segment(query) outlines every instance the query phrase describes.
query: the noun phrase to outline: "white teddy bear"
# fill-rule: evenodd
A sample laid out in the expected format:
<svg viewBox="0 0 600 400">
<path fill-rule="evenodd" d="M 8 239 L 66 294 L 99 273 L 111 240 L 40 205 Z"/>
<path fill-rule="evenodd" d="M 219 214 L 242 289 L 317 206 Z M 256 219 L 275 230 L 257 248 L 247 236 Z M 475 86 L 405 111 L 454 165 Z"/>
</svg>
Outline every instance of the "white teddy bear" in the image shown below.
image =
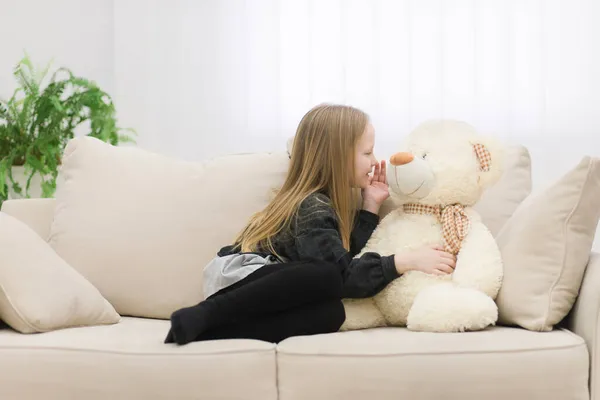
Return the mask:
<svg viewBox="0 0 600 400">
<path fill-rule="evenodd" d="M 370 299 L 344 299 L 347 318 L 341 330 L 352 330 L 383 326 L 406 326 L 410 330 L 436 332 L 458 332 L 483 329 L 496 323 L 499 314 L 495 301 L 502 282 L 503 268 L 500 252 L 494 238 L 472 206 L 479 200 L 484 190 L 496 182 L 501 176 L 505 149 L 491 139 L 480 135 L 467 123 L 451 120 L 426 121 L 411 132 L 401 152 L 390 157 L 387 175 L 391 198 L 396 208 L 383 218 L 359 256 L 368 251 L 388 255 L 429 244 L 438 244 L 457 255 L 456 267 L 452 275 L 438 276 L 411 270 L 391 283 L 381 292 Z"/>
</svg>

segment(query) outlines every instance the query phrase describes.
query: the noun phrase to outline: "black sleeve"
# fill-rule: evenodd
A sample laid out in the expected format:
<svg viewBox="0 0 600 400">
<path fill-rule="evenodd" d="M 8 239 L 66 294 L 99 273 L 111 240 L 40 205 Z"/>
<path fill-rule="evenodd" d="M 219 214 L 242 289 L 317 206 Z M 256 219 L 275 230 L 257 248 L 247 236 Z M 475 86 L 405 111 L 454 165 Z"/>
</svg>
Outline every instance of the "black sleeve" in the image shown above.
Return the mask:
<svg viewBox="0 0 600 400">
<path fill-rule="evenodd" d="M 331 207 L 320 202 L 312 204 L 306 207 L 300 207 L 297 217 L 295 237 L 295 244 L 301 259 L 317 259 L 337 264 L 341 271 L 344 283 L 343 298 L 363 298 L 375 295 L 393 280 L 399 276 L 396 270 L 393 255 L 384 256 L 371 252 L 363 254 L 360 258 L 354 258 L 343 246 L 338 229 L 337 219 Z"/>
<path fill-rule="evenodd" d="M 350 245 L 351 245 L 350 252 L 352 257 L 359 253 L 365 246 L 379 222 L 379 217 L 378 215 L 365 210 L 360 210 L 355 221 L 352 233 L 351 232 Z"/>
</svg>

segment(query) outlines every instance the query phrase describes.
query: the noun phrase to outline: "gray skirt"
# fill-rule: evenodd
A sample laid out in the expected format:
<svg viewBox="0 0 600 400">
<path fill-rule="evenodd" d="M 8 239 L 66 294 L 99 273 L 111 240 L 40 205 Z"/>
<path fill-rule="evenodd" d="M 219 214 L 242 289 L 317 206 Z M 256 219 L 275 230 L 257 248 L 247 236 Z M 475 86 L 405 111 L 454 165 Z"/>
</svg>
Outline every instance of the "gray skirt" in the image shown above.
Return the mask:
<svg viewBox="0 0 600 400">
<path fill-rule="evenodd" d="M 203 289 L 204 299 L 223 289 L 243 279 L 265 265 L 266 265 L 280 262 L 276 257 L 269 255 L 265 257 L 258 254 L 250 253 L 238 253 L 220 257 L 218 256 L 214 258 L 205 266 L 203 274 Z"/>
</svg>

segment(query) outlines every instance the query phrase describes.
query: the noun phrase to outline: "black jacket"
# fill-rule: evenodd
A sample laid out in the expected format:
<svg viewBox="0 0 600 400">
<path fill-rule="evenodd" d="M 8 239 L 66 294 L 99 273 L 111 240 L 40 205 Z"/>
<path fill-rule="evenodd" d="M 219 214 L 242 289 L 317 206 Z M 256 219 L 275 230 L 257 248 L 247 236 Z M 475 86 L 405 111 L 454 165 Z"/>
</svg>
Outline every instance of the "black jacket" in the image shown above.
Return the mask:
<svg viewBox="0 0 600 400">
<path fill-rule="evenodd" d="M 301 204 L 289 231 L 282 232 L 273 239 L 273 244 L 277 253 L 287 261 L 320 260 L 336 264 L 339 268 L 344 282 L 343 298 L 363 298 L 373 296 L 383 289 L 388 284 L 399 276 L 396 270 L 393 255 L 384 256 L 371 252 L 365 253 L 359 258 L 355 258 L 365 245 L 375 229 L 379 221 L 379 216 L 365 210 L 360 210 L 357 214 L 351 236 L 349 253 L 343 246 L 341 237 L 339 233 L 337 219 L 329 198 L 321 193 L 316 193 L 307 197 Z M 226 246 L 218 253 L 220 257 L 238 251 L 234 246 Z"/>
</svg>

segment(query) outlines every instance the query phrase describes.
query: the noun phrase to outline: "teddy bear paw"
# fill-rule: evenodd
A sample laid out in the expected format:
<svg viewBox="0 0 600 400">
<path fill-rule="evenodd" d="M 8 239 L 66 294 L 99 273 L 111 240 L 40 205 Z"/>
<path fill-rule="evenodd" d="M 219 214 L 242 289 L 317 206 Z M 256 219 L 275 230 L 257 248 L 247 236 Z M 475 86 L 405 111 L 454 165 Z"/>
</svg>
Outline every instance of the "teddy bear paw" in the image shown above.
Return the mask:
<svg viewBox="0 0 600 400">
<path fill-rule="evenodd" d="M 494 301 L 484 293 L 474 289 L 461 287 L 451 283 L 444 283 L 424 289 L 417 295 L 407 318 L 407 328 L 414 331 L 435 332 L 460 332 L 481 330 L 491 325 L 495 325 L 498 318 L 498 309 Z"/>
<path fill-rule="evenodd" d="M 375 304 L 372 298 L 367 298 L 365 299 L 345 299 L 343 300 L 346 316 L 344 324 L 340 327 L 340 331 L 358 330 L 386 326 L 386 320 Z"/>
</svg>

